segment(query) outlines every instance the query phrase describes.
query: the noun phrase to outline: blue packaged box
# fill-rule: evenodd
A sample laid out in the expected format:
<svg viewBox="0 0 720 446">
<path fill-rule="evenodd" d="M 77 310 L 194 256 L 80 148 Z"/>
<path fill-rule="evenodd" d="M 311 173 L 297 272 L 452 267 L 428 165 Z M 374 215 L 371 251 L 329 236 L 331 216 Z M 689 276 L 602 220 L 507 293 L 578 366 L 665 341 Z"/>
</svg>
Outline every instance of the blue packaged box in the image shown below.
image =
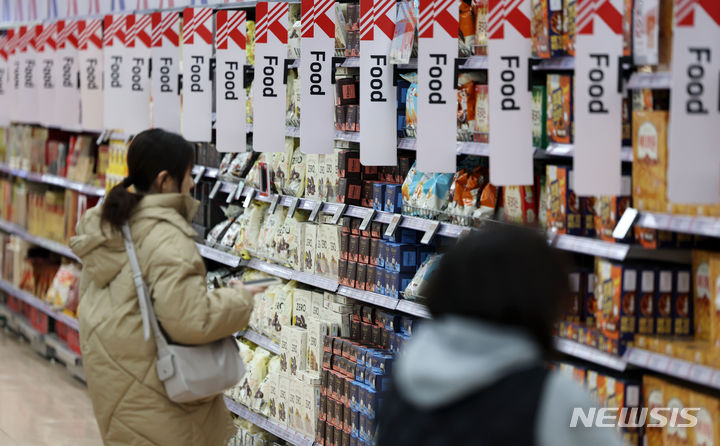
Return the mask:
<svg viewBox="0 0 720 446">
<path fill-rule="evenodd" d="M 382 268 L 378 267 L 376 270 L 376 274 L 375 293 L 385 295 L 385 290 L 386 280 L 385 273 L 386 271 Z"/>
<path fill-rule="evenodd" d="M 412 280 L 414 275 L 414 272 L 392 272 L 386 270 L 386 274 L 385 295 L 394 298 L 399 298 L 401 293 L 403 293 L 405 289 Z"/>
<path fill-rule="evenodd" d="M 419 232 L 411 229 L 405 228 L 398 228 L 393 236 L 388 236 L 386 237 L 383 233 L 383 238 L 391 242 L 409 244 L 414 244 L 418 243 L 421 236 Z"/>
<path fill-rule="evenodd" d="M 364 382 L 366 378 L 366 369 L 363 365 L 357 364 L 355 376 L 355 379 L 360 382 Z"/>
<path fill-rule="evenodd" d="M 410 317 L 404 316 L 403 316 L 401 320 L 401 325 L 400 332 L 407 335 L 412 336 L 413 325 L 414 323 L 414 319 Z"/>
<path fill-rule="evenodd" d="M 351 428 L 351 438 L 354 438 L 356 442 L 359 434 L 360 426 L 360 419 L 361 413 L 354 409 L 352 409 L 350 422 Z"/>
<path fill-rule="evenodd" d="M 385 269 L 389 271 L 398 272 L 414 272 L 417 268 L 417 246 L 413 244 L 386 242 L 385 254 Z"/>
<path fill-rule="evenodd" d="M 376 370 L 382 373 L 389 374 L 392 369 L 393 356 L 385 353 L 376 353 L 371 358 L 371 364 L 372 370 Z"/>
<path fill-rule="evenodd" d="M 384 206 L 385 200 L 385 193 L 386 183 L 373 183 L 372 187 L 373 205 L 373 209 L 380 211 L 382 211 Z"/>
<path fill-rule="evenodd" d="M 423 245 L 419 245 L 417 248 L 417 265 L 418 267 L 422 265 L 428 257 L 434 253 L 435 251 L 431 246 Z"/>
<path fill-rule="evenodd" d="M 377 257 L 376 264 L 378 268 L 385 268 L 386 250 L 387 241 L 380 239 L 382 240 L 378 240 Z M 375 292 L 381 293 L 379 290 Z"/>
<path fill-rule="evenodd" d="M 402 185 L 398 184 L 387 184 L 385 188 L 385 198 L 383 210 L 386 212 L 395 213 L 401 213 L 402 209 Z"/>
<path fill-rule="evenodd" d="M 358 404 L 358 397 L 359 387 L 361 382 L 357 380 L 350 381 L 350 387 L 349 392 L 350 402 L 349 404 L 352 410 L 358 410 L 359 405 Z"/>
</svg>

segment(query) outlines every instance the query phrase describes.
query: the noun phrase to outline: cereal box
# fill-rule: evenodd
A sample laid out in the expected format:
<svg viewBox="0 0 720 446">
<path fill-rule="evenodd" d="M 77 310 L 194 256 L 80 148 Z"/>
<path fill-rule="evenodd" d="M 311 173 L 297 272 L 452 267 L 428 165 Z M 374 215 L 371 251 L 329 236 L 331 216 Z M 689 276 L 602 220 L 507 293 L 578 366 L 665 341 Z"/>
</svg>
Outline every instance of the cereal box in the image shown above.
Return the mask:
<svg viewBox="0 0 720 446">
<path fill-rule="evenodd" d="M 548 5 L 548 0 L 532 0 L 531 4 L 532 10 L 531 26 L 532 42 L 532 52 L 535 57 L 544 58 L 551 58 L 550 43 L 550 35 L 548 19 L 549 12 Z"/>
<path fill-rule="evenodd" d="M 585 326 L 592 328 L 596 328 L 597 301 L 596 297 L 597 275 L 592 272 L 587 273 L 586 288 L 586 292 L 584 295 L 584 314 Z"/>
<path fill-rule="evenodd" d="M 595 202 L 595 231 L 599 238 L 605 241 L 612 242 L 616 241 L 612 234 L 619 220 L 631 202 L 631 185 L 632 181 L 630 176 L 622 176 L 621 181 L 621 196 L 606 196 L 596 197 Z M 621 240 L 624 242 L 631 242 L 633 232 L 629 231 L 626 239 Z"/>
<path fill-rule="evenodd" d="M 658 291 L 656 294 L 655 306 L 656 324 L 656 333 L 660 335 L 671 335 L 673 330 L 672 305 L 673 290 L 674 286 L 673 281 L 673 271 L 668 269 L 659 270 L 658 277 Z"/>
<path fill-rule="evenodd" d="M 577 5 L 575 0 L 563 0 L 564 12 L 564 17 L 565 37 L 564 41 L 565 51 L 569 56 L 575 56 L 576 25 Z"/>
<path fill-rule="evenodd" d="M 533 146 L 536 148 L 545 149 L 547 146 L 547 104 L 546 85 L 533 85 L 532 90 L 532 120 Z"/>
<path fill-rule="evenodd" d="M 640 210 L 663 212 L 667 212 L 667 199 L 666 195 L 667 185 L 666 179 L 667 165 L 667 131 L 668 111 L 634 111 L 633 116 L 633 204 Z"/>
<path fill-rule="evenodd" d="M 649 268 L 640 270 L 639 274 L 637 311 L 638 325 L 638 333 L 645 334 L 655 334 L 655 328 L 654 305 L 656 285 L 656 270 Z"/>
<path fill-rule="evenodd" d="M 581 272 L 576 271 L 569 274 L 570 293 L 571 293 L 570 305 L 565 318 L 568 322 L 580 322 L 581 316 L 582 299 L 581 291 L 582 287 L 581 282 Z"/>
<path fill-rule="evenodd" d="M 533 186 L 507 186 L 503 189 L 504 195 L 504 202 L 505 216 L 508 221 L 521 224 L 534 225 L 537 221 L 537 201 Z"/>
<path fill-rule="evenodd" d="M 680 336 L 687 336 L 693 334 L 693 299 L 691 293 L 691 271 L 684 269 L 674 270 L 674 288 L 672 304 L 673 306 L 673 334 Z"/>
<path fill-rule="evenodd" d="M 579 236 L 583 234 L 583 224 L 584 222 L 580 198 L 575 193 L 573 189 L 574 179 L 574 173 L 571 169 L 568 173 L 568 180 L 567 203 L 566 211 L 567 213 L 567 233 L 571 235 L 577 235 Z"/>
<path fill-rule="evenodd" d="M 695 428 L 691 427 L 681 427 L 685 422 L 682 417 L 678 417 L 677 425 L 671 426 L 670 422 L 663 428 L 663 445 L 686 446 L 695 445 Z M 685 388 L 666 383 L 664 388 L 665 406 L 670 409 L 680 411 L 685 408 L 691 407 L 691 391 Z"/>
<path fill-rule="evenodd" d="M 618 354 L 622 354 L 625 342 L 632 339 L 636 330 L 637 321 L 636 317 L 637 277 L 637 270 L 625 265 L 614 264 L 604 259 L 597 259 L 596 264 L 596 272 L 598 279 L 598 294 L 597 298 L 598 306 L 596 315 L 597 319 L 597 325 L 608 341 L 609 348 L 614 354 L 617 344 Z"/>
<path fill-rule="evenodd" d="M 548 14 L 549 23 L 550 53 L 551 57 L 563 56 L 565 52 L 565 41 L 563 9 L 563 0 L 549 0 L 548 5 L 549 9 Z"/>
<path fill-rule="evenodd" d="M 547 77 L 547 133 L 549 142 L 561 143 L 568 144 L 572 142 L 571 128 L 572 118 L 572 80 L 570 75 L 550 74 Z"/>
<path fill-rule="evenodd" d="M 644 374 L 642 379 L 643 395 L 643 406 L 650 411 L 655 408 L 661 407 L 665 407 L 664 391 L 665 383 L 660 379 L 651 375 Z M 658 424 L 659 420 L 655 420 L 649 413 L 648 415 L 645 433 L 647 445 L 661 445 L 663 440 L 663 431 L 662 427 L 654 427 L 653 424 Z"/>
<path fill-rule="evenodd" d="M 695 339 L 709 341 L 717 346 L 720 335 L 718 325 L 720 318 L 715 304 L 720 283 L 720 254 L 703 251 L 693 251 L 694 303 L 695 314 L 694 318 Z"/>
</svg>

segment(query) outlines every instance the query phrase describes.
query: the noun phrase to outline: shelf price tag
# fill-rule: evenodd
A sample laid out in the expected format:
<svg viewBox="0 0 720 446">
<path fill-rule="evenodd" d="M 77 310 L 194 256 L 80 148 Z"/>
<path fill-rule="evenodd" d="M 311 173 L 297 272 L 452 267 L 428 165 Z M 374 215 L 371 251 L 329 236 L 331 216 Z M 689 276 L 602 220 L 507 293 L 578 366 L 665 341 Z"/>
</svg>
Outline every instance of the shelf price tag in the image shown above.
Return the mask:
<svg viewBox="0 0 720 446">
<path fill-rule="evenodd" d="M 628 207 L 623 214 L 621 218 L 615 228 L 613 232 L 613 237 L 616 239 L 624 239 L 630 229 L 636 220 L 638 216 L 638 212 L 635 208 Z"/>
<path fill-rule="evenodd" d="M 278 130 L 285 127 L 286 91 L 284 72 L 287 53 L 288 4 L 284 2 L 258 2 L 256 9 L 255 63 L 255 76 L 252 84 L 254 123 L 253 150 L 259 152 L 283 152 L 285 148 L 285 134 Z"/>
<path fill-rule="evenodd" d="M 238 187 L 235 194 L 235 200 L 239 200 L 242 196 L 243 192 L 244 192 L 245 184 L 244 180 L 240 180 L 238 184 Z M 253 190 L 250 191 L 253 196 L 255 192 L 253 188 Z"/>
<path fill-rule="evenodd" d="M 206 167 L 201 165 L 194 179 L 194 183 L 196 184 L 200 183 L 199 182 L 202 178 L 206 170 Z"/>
<path fill-rule="evenodd" d="M 394 214 L 392 217 L 390 222 L 384 234 L 386 238 L 387 237 L 394 237 L 394 235 L 399 224 L 402 218 L 402 214 Z"/>
<path fill-rule="evenodd" d="M 288 211 L 288 217 L 293 217 L 297 209 L 299 202 L 299 198 L 296 197 L 292 197 L 291 200 Z"/>
<path fill-rule="evenodd" d="M 251 205 L 255 195 L 255 191 L 254 189 L 250 189 L 249 193 L 247 195 L 243 204 L 243 208 L 247 208 Z M 244 189 L 244 186 L 241 187 Z"/>
<path fill-rule="evenodd" d="M 216 18 L 217 33 L 215 39 L 215 45 L 217 62 L 216 71 L 216 147 L 219 152 L 242 152 L 247 150 L 246 143 L 246 130 L 244 125 L 237 124 L 246 122 L 246 91 L 244 87 L 244 66 L 246 62 L 246 11 L 220 9 L 217 13 Z"/>
<path fill-rule="evenodd" d="M 102 64 L 103 60 L 102 42 L 103 36 L 102 19 L 88 19 L 79 21 L 79 56 L 81 111 L 81 123 L 83 129 L 99 130 L 103 128 L 103 94 L 102 81 L 104 68 Z M 49 104 L 54 104 L 54 97 L 46 96 Z M 46 28 L 54 28 L 55 23 L 46 24 Z M 50 105 L 43 105 L 44 108 Z M 48 47 L 46 44 L 46 52 Z"/>
<path fill-rule="evenodd" d="M 339 204 L 332 218 L 331 222 L 334 226 L 335 225 L 339 224 L 340 220 L 344 214 L 347 208 L 347 204 Z"/>
<path fill-rule="evenodd" d="M 304 153 L 315 154 L 323 154 L 332 153 L 334 149 L 334 97 L 332 59 L 335 52 L 335 21 L 334 2 L 321 0 L 302 0 L 302 13 L 301 52 L 299 72 L 301 101 L 304 110 L 309 110 L 313 118 L 300 120 L 300 148 Z"/>
<path fill-rule="evenodd" d="M 393 71 L 389 61 L 390 48 L 394 32 L 396 12 L 396 2 L 392 0 L 361 0 L 360 5 L 360 20 L 361 24 L 360 45 L 360 100 L 359 114 L 360 128 L 372 129 L 372 131 L 360 132 L 360 160 L 363 165 L 396 165 L 397 153 L 396 109 L 395 104 L 396 88 L 393 84 Z"/>
<path fill-rule="evenodd" d="M 151 52 L 153 69 L 151 74 L 152 80 L 153 112 L 153 126 L 162 129 L 180 134 L 181 128 L 180 74 L 179 70 L 180 58 L 179 40 L 180 32 L 180 15 L 177 11 L 163 12 L 158 11 L 152 14 L 152 47 Z"/>
<path fill-rule="evenodd" d="M 601 9 L 594 1 L 580 1 L 577 6 L 574 105 L 575 126 L 574 175 L 574 189 L 578 195 L 621 195 L 622 98 L 619 59 L 623 54 L 623 22 L 624 0 L 608 0 Z"/>
<path fill-rule="evenodd" d="M 491 183 L 499 185 L 524 185 L 533 184 L 532 111 L 532 94 L 529 88 L 529 59 L 531 55 L 531 32 L 530 28 L 531 0 L 501 0 L 491 3 L 488 19 L 488 56 L 489 110 L 492 121 L 489 138 L 492 142 L 489 150 Z"/>
<path fill-rule="evenodd" d="M 375 214 L 375 210 L 373 209 L 367 209 L 366 213 L 359 227 L 360 231 L 366 231 L 368 227 L 372 221 Z"/>
<path fill-rule="evenodd" d="M 278 194 L 274 194 L 272 197 L 269 209 L 270 214 L 274 214 L 278 204 L 280 197 Z"/>
<path fill-rule="evenodd" d="M 417 166 L 418 170 L 424 172 L 452 173 L 456 172 L 457 94 L 455 86 L 455 61 L 458 53 L 457 42 L 459 33 L 458 18 L 458 0 L 420 0 L 419 10 L 418 77 L 418 93 Z"/>
<path fill-rule="evenodd" d="M 315 201 L 313 208 L 309 217 L 309 221 L 313 222 L 316 221 L 316 220 L 323 205 L 323 201 L 317 201 L 316 203 Z"/>
<path fill-rule="evenodd" d="M 182 114 L 181 118 L 183 136 L 190 141 L 210 142 L 212 137 L 212 94 L 211 65 L 213 37 L 213 8 L 195 8 L 189 7 L 183 11 L 183 59 Z"/>
<path fill-rule="evenodd" d="M 716 204 L 720 201 L 720 153 L 717 149 L 717 142 L 720 138 L 720 83 L 718 77 L 720 70 L 720 11 L 717 0 L 675 1 L 672 53 L 672 68 L 670 108 L 670 120 L 668 134 L 668 171 L 667 184 L 669 201 L 679 203 Z"/>
<path fill-rule="evenodd" d="M 222 181 L 217 181 L 213 186 L 208 196 L 210 200 L 214 199 L 217 194 L 217 193 L 222 185 Z"/>
<path fill-rule="evenodd" d="M 233 200 L 234 201 L 236 193 L 240 186 L 239 184 L 235 185 L 234 185 L 230 192 L 228 194 L 226 198 L 226 203 L 230 204 Z"/>
<path fill-rule="evenodd" d="M 428 223 L 428 224 L 425 232 L 421 240 L 421 244 L 430 244 L 430 243 L 439 229 L 440 223 L 439 221 L 432 221 Z"/>
</svg>

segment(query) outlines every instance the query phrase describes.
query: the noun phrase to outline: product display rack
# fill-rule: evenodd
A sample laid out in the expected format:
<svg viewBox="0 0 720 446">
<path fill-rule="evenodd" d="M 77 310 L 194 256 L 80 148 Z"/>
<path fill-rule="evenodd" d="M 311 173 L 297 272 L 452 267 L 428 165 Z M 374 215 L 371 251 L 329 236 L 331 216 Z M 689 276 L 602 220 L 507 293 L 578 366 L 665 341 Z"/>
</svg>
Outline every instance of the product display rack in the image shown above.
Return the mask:
<svg viewBox="0 0 720 446">
<path fill-rule="evenodd" d="M 548 155 L 564 157 L 572 157 L 574 154 L 574 144 L 568 144 L 550 143 L 547 148 L 543 152 L 538 148 L 539 153 L 544 153 Z M 623 162 L 632 162 L 633 158 L 633 151 L 631 146 L 622 146 L 621 158 Z"/>
<path fill-rule="evenodd" d="M 244 332 L 236 334 L 240 336 L 277 355 L 280 354 L 281 349 L 279 344 L 267 337 L 251 329 L 248 329 Z"/>
<path fill-rule="evenodd" d="M 225 403 L 229 410 L 238 416 L 282 439 L 295 446 L 311 446 L 315 444 L 313 440 L 291 429 L 281 426 L 265 417 L 254 412 L 242 405 L 227 397 L 224 397 Z"/>
<path fill-rule="evenodd" d="M 78 328 L 78 323 L 77 319 L 62 312 L 55 310 L 51 306 L 32 294 L 16 287 L 10 283 L 0 279 L 0 289 L 26 303 L 36 308 L 45 314 L 66 325 L 77 332 Z"/>
<path fill-rule="evenodd" d="M 637 218 L 635 225 L 641 227 L 646 228 L 707 236 L 712 237 L 720 237 L 720 218 L 680 215 L 668 214 L 644 211 L 640 211 Z"/>
<path fill-rule="evenodd" d="M 12 168 L 6 164 L 0 162 L 0 173 L 5 173 L 16 177 L 25 179 L 29 181 L 47 184 L 73 190 L 88 195 L 101 197 L 105 195 L 105 189 L 73 181 L 60 176 L 30 172 L 25 170 Z"/>
<path fill-rule="evenodd" d="M 0 220 L 0 230 L 16 235 L 33 244 L 71 259 L 77 262 L 81 261 L 72 251 L 69 247 L 58 242 L 29 234 L 25 229 L 18 225 L 4 220 Z"/>
<path fill-rule="evenodd" d="M 627 89 L 671 89 L 671 72 L 656 72 L 652 73 L 642 72 L 634 72 L 631 76 L 627 84 Z"/>
</svg>

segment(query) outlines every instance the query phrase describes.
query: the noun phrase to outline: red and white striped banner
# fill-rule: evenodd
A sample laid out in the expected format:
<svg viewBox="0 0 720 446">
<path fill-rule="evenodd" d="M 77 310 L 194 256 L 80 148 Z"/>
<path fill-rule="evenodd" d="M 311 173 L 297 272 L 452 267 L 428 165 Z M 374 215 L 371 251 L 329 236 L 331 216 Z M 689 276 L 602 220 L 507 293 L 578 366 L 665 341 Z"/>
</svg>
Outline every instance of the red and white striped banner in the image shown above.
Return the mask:
<svg viewBox="0 0 720 446">
<path fill-rule="evenodd" d="M 668 152 L 668 198 L 672 203 L 715 204 L 720 203 L 720 152 L 717 147 L 720 136 L 720 38 L 720 0 L 674 0 L 674 27 L 672 51 L 672 76 Z"/>
<path fill-rule="evenodd" d="M 8 60 L 8 35 L 0 35 L 0 126 L 5 127 L 9 127 L 11 120 L 10 111 L 12 107 L 11 106 L 9 90 L 10 86 L 10 72 Z"/>
<path fill-rule="evenodd" d="M 335 40 L 334 33 L 335 25 L 334 0 L 302 0 L 302 21 L 299 74 L 300 84 L 300 93 L 303 113 L 309 113 L 313 119 L 300 119 L 300 149 L 305 153 L 316 154 L 333 153 L 335 130 L 334 126 L 335 104 L 332 77 L 332 60 L 335 50 Z"/>
<path fill-rule="evenodd" d="M 619 59 L 623 54 L 623 29 L 624 0 L 578 0 L 577 4 L 575 58 L 575 78 L 573 99 L 575 128 L 574 173 L 574 190 L 577 195 L 585 196 L 596 195 L 619 195 L 621 191 L 622 94 L 618 89 L 619 81 Z"/>
<path fill-rule="evenodd" d="M 212 84 L 210 76 L 210 60 L 212 56 L 213 32 L 213 8 L 186 8 L 183 13 L 183 80 L 182 133 L 185 138 L 191 141 L 211 142 L 212 134 Z"/>
<path fill-rule="evenodd" d="M 418 58 L 418 94 L 417 167 L 421 172 L 456 172 L 456 130 L 457 94 L 454 84 L 454 72 L 455 60 L 458 54 L 457 43 L 459 32 L 458 18 L 459 8 L 458 0 L 420 0 Z"/>
<path fill-rule="evenodd" d="M 253 150 L 260 152 L 283 152 L 285 147 L 285 133 L 277 130 L 285 127 L 286 89 L 283 76 L 287 51 L 288 13 L 288 4 L 284 2 L 258 2 L 256 9 L 255 66 L 255 77 L 252 85 L 253 91 L 253 111 L 254 121 Z"/>
<path fill-rule="evenodd" d="M 179 87 L 179 76 L 180 54 L 179 44 L 180 28 L 180 13 L 172 11 L 168 12 L 156 12 L 152 14 L 153 25 L 152 30 L 152 47 L 151 51 L 153 64 L 152 78 L 153 116 L 153 127 L 177 133 L 181 132 L 181 105 Z"/>
<path fill-rule="evenodd" d="M 361 129 L 371 129 L 372 131 L 360 132 L 360 160 L 363 165 L 391 166 L 397 164 L 397 149 L 396 88 L 393 84 L 393 71 L 389 62 L 389 54 L 395 25 L 396 7 L 396 0 L 360 0 L 360 92 L 359 123 Z"/>
<path fill-rule="evenodd" d="M 101 131 L 103 127 L 103 90 L 102 86 L 103 78 L 103 23 L 102 19 L 88 19 L 79 22 L 79 51 L 81 111 L 81 125 L 84 130 Z"/>
<path fill-rule="evenodd" d="M 238 152 L 247 150 L 246 141 L 246 97 L 243 68 L 246 62 L 246 11 L 218 10 L 216 17 L 216 25 L 217 29 L 215 43 L 217 63 L 216 102 L 216 147 L 219 152 Z"/>
</svg>

